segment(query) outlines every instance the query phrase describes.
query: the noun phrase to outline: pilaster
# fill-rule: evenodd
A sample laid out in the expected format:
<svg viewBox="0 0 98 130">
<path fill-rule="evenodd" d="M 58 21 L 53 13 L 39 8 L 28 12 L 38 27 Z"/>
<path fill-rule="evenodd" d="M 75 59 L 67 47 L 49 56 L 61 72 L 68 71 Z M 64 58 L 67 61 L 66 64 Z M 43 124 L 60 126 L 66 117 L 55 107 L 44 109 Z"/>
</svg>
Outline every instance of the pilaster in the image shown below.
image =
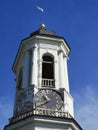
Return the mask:
<svg viewBox="0 0 98 130">
<path fill-rule="evenodd" d="M 39 59 L 38 62 L 38 87 L 40 88 L 42 85 L 42 59 Z"/>
<path fill-rule="evenodd" d="M 67 57 L 64 57 L 64 76 L 66 80 L 65 81 L 65 88 L 68 93 L 69 91 L 69 85 L 68 74 L 67 61 Z"/>
<path fill-rule="evenodd" d="M 22 87 L 24 88 L 28 86 L 29 85 L 29 81 L 30 75 L 29 77 L 30 72 L 29 68 L 30 70 L 30 51 L 28 50 L 26 51 L 25 52 L 24 58 L 23 71 L 23 76 Z"/>
<path fill-rule="evenodd" d="M 38 82 L 37 84 L 38 74 L 38 66 L 37 61 L 38 57 L 37 52 L 37 47 L 36 45 L 33 49 L 32 47 L 32 51 L 31 62 L 31 77 L 30 84 L 33 85 L 37 86 Z"/>
<path fill-rule="evenodd" d="M 59 85 L 60 88 L 65 88 L 65 84 L 64 71 L 64 65 L 63 52 L 61 49 L 59 52 L 59 83 L 60 87 Z"/>
<path fill-rule="evenodd" d="M 59 81 L 58 72 L 58 62 L 57 58 L 54 62 L 54 76 L 55 80 L 54 78 L 55 82 L 55 88 L 58 89 L 59 89 L 58 79 Z"/>
</svg>

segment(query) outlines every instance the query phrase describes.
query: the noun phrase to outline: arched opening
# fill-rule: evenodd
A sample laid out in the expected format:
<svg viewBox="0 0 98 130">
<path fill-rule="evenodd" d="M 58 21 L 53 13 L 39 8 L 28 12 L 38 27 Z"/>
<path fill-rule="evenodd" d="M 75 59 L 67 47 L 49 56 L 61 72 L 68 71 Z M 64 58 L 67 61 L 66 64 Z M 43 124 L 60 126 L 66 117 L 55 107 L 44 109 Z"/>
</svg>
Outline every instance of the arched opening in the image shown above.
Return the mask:
<svg viewBox="0 0 98 130">
<path fill-rule="evenodd" d="M 48 86 L 53 87 L 54 87 L 54 61 L 53 57 L 52 57 L 48 55 L 45 55 L 41 58 L 43 59 L 42 66 L 42 86 L 45 87 L 50 87 Z"/>
</svg>

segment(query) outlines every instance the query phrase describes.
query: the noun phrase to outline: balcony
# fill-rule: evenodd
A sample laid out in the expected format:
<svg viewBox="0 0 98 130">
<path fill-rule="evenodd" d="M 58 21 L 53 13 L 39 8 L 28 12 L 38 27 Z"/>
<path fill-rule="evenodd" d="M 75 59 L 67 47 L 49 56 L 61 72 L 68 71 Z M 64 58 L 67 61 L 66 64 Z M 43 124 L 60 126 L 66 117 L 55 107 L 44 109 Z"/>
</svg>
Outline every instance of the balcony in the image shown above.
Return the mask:
<svg viewBox="0 0 98 130">
<path fill-rule="evenodd" d="M 54 88 L 55 87 L 55 83 L 54 79 L 50 79 L 42 78 L 42 87 L 49 87 Z"/>
</svg>

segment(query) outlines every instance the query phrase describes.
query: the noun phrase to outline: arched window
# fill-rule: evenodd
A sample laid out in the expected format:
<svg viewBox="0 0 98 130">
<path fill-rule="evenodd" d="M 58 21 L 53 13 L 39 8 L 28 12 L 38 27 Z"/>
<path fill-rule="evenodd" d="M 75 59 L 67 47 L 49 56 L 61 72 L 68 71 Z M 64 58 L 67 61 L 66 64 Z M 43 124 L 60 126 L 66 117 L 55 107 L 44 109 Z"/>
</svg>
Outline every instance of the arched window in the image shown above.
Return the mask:
<svg viewBox="0 0 98 130">
<path fill-rule="evenodd" d="M 54 87 L 54 61 L 53 57 L 52 57 L 49 55 L 45 55 L 41 58 L 43 59 L 42 66 L 42 86 L 45 87 L 50 87 L 48 86 Z"/>
</svg>

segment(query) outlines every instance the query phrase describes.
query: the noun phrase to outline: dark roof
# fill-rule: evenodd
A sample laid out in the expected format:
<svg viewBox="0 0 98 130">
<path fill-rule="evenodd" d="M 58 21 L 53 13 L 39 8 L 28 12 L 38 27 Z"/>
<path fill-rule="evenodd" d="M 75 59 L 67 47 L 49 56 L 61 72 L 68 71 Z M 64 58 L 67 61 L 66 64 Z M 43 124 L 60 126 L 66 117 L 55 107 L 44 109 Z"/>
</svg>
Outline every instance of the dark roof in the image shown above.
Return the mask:
<svg viewBox="0 0 98 130">
<path fill-rule="evenodd" d="M 38 30 L 31 33 L 30 36 L 22 40 L 23 41 L 31 37 L 36 35 L 39 36 L 53 37 L 54 38 L 64 39 L 64 40 L 69 48 L 71 51 L 71 49 L 67 42 L 65 38 L 57 35 L 54 31 L 46 30 L 45 28 L 41 29 L 43 28 L 39 28 Z"/>
<path fill-rule="evenodd" d="M 44 29 L 41 29 L 40 27 L 40 29 L 36 31 L 31 33 L 30 36 L 31 37 L 35 35 L 40 34 L 49 35 L 56 36 L 56 33 L 52 31 Z"/>
</svg>

